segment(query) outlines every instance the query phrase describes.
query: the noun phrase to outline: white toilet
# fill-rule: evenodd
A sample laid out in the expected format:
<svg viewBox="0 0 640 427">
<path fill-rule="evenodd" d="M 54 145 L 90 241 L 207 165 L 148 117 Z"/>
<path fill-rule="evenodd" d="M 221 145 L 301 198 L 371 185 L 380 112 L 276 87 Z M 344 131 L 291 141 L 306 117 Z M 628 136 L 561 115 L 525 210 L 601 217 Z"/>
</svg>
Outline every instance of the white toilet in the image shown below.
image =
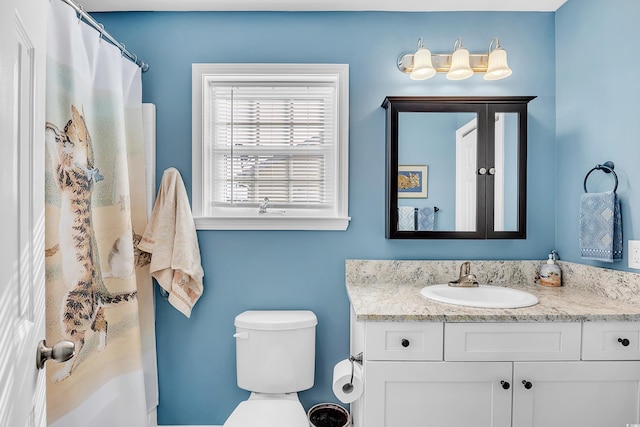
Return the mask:
<svg viewBox="0 0 640 427">
<path fill-rule="evenodd" d="M 223 427 L 309 427 L 306 414 L 298 398 L 297 392 L 311 388 L 314 384 L 315 364 L 315 328 L 318 320 L 312 311 L 246 311 L 235 317 L 236 335 L 237 383 L 240 388 L 251 391 L 249 399 L 240 403 L 225 422 Z"/>
</svg>

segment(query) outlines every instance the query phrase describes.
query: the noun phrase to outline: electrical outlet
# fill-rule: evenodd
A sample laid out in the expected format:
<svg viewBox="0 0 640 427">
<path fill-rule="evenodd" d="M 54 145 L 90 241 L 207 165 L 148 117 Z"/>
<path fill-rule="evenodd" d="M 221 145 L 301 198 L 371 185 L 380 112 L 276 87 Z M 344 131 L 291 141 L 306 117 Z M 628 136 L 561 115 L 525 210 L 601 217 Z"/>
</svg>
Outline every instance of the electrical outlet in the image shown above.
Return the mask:
<svg viewBox="0 0 640 427">
<path fill-rule="evenodd" d="M 640 240 L 628 240 L 628 253 L 629 251 L 628 260 L 628 267 L 634 269 L 640 269 Z"/>
</svg>

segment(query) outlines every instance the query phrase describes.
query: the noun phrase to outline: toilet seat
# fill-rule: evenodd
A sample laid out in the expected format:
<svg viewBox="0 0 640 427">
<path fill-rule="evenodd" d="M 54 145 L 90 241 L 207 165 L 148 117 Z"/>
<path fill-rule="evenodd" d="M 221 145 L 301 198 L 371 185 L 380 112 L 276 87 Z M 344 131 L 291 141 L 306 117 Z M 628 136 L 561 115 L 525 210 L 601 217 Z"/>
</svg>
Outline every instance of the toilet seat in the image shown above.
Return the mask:
<svg viewBox="0 0 640 427">
<path fill-rule="evenodd" d="M 300 402 L 296 400 L 266 400 L 249 400 L 241 402 L 232 413 L 222 427 L 309 427 L 306 413 Z"/>
</svg>

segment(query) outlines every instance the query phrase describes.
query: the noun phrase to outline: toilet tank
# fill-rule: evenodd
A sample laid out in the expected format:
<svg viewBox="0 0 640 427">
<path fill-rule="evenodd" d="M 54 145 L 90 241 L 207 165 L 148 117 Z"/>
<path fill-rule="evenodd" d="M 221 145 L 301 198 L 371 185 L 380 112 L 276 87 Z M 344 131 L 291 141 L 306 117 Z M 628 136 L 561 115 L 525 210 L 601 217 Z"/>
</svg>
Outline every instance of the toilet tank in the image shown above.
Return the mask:
<svg viewBox="0 0 640 427">
<path fill-rule="evenodd" d="M 268 393 L 289 393 L 302 391 L 313 387 L 315 370 L 315 330 L 318 320 L 312 311 L 246 311 L 235 317 L 236 335 L 237 383 L 240 388 L 253 392 Z"/>
</svg>

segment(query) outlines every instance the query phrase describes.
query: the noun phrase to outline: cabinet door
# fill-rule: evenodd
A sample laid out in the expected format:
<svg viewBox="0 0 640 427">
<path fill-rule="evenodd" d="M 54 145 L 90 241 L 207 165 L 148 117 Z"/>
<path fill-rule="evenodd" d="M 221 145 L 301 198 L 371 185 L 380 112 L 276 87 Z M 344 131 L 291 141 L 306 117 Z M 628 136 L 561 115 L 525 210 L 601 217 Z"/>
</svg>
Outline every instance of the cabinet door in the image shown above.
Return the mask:
<svg viewBox="0 0 640 427">
<path fill-rule="evenodd" d="M 365 362 L 365 375 L 366 389 L 364 397 L 364 414 L 363 425 L 367 427 L 468 427 L 509 427 L 511 423 L 511 411 L 512 389 L 511 385 L 512 363 L 507 362 Z"/>
<path fill-rule="evenodd" d="M 628 423 L 637 423 L 640 397 L 640 362 L 520 362 L 514 364 L 513 405 L 513 427 L 561 427 L 574 426 L 587 427 L 624 426 Z"/>
</svg>

